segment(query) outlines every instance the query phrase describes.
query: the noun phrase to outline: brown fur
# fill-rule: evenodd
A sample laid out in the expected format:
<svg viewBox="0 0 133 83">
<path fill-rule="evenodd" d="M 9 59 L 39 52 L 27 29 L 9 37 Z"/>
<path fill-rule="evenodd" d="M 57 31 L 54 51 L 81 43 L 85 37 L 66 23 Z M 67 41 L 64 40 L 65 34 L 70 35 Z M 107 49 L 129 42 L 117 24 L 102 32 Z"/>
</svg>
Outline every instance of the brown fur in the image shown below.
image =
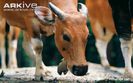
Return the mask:
<svg viewBox="0 0 133 83">
<path fill-rule="evenodd" d="M 108 0 L 86 0 L 86 4 L 88 8 L 89 14 L 89 18 L 92 28 L 94 34 L 96 38 L 104 39 L 101 37 L 100 36 L 99 29 L 104 28 L 108 29 L 109 30 L 113 33 L 116 33 L 114 24 L 112 16 L 112 12 L 108 2 Z M 97 22 L 100 23 L 100 28 L 99 28 L 96 26 Z"/>
<path fill-rule="evenodd" d="M 108 0 L 86 0 L 86 4 L 88 8 L 89 13 L 88 17 L 89 16 L 90 21 L 94 35 L 95 35 L 96 40 L 100 40 L 100 43 L 101 45 L 99 45 L 99 49 L 103 49 L 101 50 L 103 53 L 103 50 L 105 55 L 107 48 L 108 47 L 103 44 L 108 44 L 114 34 L 116 34 L 116 32 L 113 19 L 112 15 L 112 11 L 109 4 Z M 133 73 L 131 63 L 132 50 L 132 46 L 133 44 L 132 39 L 130 40 L 126 40 L 122 38 L 121 37 L 120 42 L 122 44 L 120 44 L 123 55 L 123 56 L 125 63 L 125 76 L 127 76 L 133 78 Z M 103 34 L 103 26 L 106 30 L 107 31 L 111 33 L 108 34 Z M 106 57 L 108 57 L 104 55 L 104 59 L 100 58 L 103 60 L 104 60 L 102 64 L 104 64 L 106 62 L 108 62 Z M 131 18 L 131 22 L 132 30 L 133 32 L 133 18 Z M 109 66 L 109 64 L 106 64 L 106 65 L 103 66 Z M 102 48 L 105 47 L 104 49 Z M 101 43 L 102 41 L 102 44 Z"/>
<path fill-rule="evenodd" d="M 0 11 L 0 15 L 1 13 L 9 22 L 12 25 L 20 27 L 28 33 L 29 37 L 33 37 L 35 31 L 40 29 L 46 33 L 49 33 L 49 28 L 50 30 L 51 28 L 53 32 L 55 27 L 56 29 L 55 34 L 55 38 L 56 44 L 60 52 L 67 62 L 68 68 L 70 68 L 71 69 L 73 65 L 82 66 L 87 65 L 87 63 L 85 59 L 85 50 L 87 39 L 88 34 L 88 30 L 86 24 L 86 17 L 81 14 L 81 13 L 77 11 L 77 5 L 78 1 L 76 0 L 40 0 L 34 0 L 31 2 L 38 2 L 38 4 L 46 7 L 48 6 L 48 2 L 52 2 L 54 4 L 64 12 L 66 13 L 66 19 L 63 21 L 57 18 L 54 26 L 48 25 L 42 25 L 42 23 L 36 19 L 36 17 L 33 12 L 34 11 L 20 12 Z M 5 0 L 0 2 L 1 4 L 1 6 L 7 2 L 9 3 L 9 1 L 14 2 L 20 2 L 24 1 L 27 3 L 31 1 L 25 0 Z M 71 38 L 71 42 L 66 42 L 68 41 L 63 40 L 63 38 L 62 38 L 64 33 L 65 33 Z M 66 48 L 68 50 L 64 51 L 62 50 L 62 48 Z M 34 19 L 36 22 L 36 24 L 34 23 L 33 22 Z M 2 11 L 2 7 L 0 8 Z M 46 12 L 44 11 L 44 13 L 48 13 Z M 35 26 L 36 28 L 32 27 Z M 50 35 L 53 34 L 52 32 Z M 47 27 L 48 29 L 46 29 Z"/>
<path fill-rule="evenodd" d="M 17 41 L 20 31 L 20 29 L 14 26 L 10 26 L 10 28 L 11 28 L 9 32 L 6 32 L 6 22 L 5 18 L 1 17 L 0 20 L 0 40 L 1 38 L 0 44 L 0 48 L 2 60 L 0 61 L 2 61 L 1 64 L 2 62 L 1 66 L 2 68 L 6 68 L 6 60 L 5 62 L 6 58 L 5 60 L 6 56 L 5 41 L 6 41 L 5 37 L 7 34 L 8 42 L 8 47 L 9 45 L 8 49 L 9 59 L 9 63 L 8 64 L 9 68 L 16 68 L 17 67 L 16 54 L 14 56 L 14 53 L 16 53 L 16 47 L 14 47 L 12 42 L 14 41 L 12 40 L 16 40 Z M 17 45 L 17 42 L 16 43 Z"/>
</svg>

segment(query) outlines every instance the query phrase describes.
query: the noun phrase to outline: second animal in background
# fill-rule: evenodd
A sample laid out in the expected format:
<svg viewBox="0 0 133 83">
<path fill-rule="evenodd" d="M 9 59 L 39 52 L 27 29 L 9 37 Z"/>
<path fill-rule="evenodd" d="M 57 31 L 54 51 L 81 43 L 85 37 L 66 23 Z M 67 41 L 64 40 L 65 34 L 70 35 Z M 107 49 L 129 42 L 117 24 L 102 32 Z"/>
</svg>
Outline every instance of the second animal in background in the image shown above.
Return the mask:
<svg viewBox="0 0 133 83">
<path fill-rule="evenodd" d="M 94 0 L 96 1 L 92 0 L 86 0 L 86 4 L 88 8 L 89 13 L 88 14 L 89 19 L 91 24 L 92 30 L 96 39 L 96 46 L 99 53 L 101 59 L 101 63 L 104 67 L 108 67 L 110 66 L 108 61 L 107 58 L 107 47 L 109 42 L 112 38 L 114 34 L 115 33 L 116 33 L 114 24 L 112 14 L 111 9 L 109 5 L 108 0 Z"/>
<path fill-rule="evenodd" d="M 1 68 L 17 68 L 18 67 L 17 64 L 17 60 L 16 56 L 17 46 L 18 37 L 20 32 L 20 29 L 14 26 L 8 26 L 6 23 L 6 19 L 1 17 L 0 20 L 0 48 L 1 62 Z M 6 54 L 8 52 L 9 59 L 8 60 L 8 65 L 6 65 Z M 9 45 L 6 45 L 6 41 L 7 43 Z M 6 48 L 7 48 L 7 52 L 6 53 Z"/>
<path fill-rule="evenodd" d="M 131 0 L 97 0 L 85 0 L 87 1 L 86 3 L 88 7 L 89 13 L 89 18 L 92 28 L 94 34 L 96 39 L 96 45 L 101 57 L 101 61 L 103 66 L 109 66 L 109 65 L 106 54 L 107 48 L 107 46 L 113 35 L 117 33 L 118 38 L 119 36 L 121 49 L 123 55 L 125 66 L 125 74 L 123 74 L 127 77 L 133 78 L 133 73 L 131 61 L 132 56 L 133 40 L 132 36 L 133 26 L 133 17 L 131 13 L 133 12 L 132 7 L 131 7 L 133 3 Z M 130 2 L 130 5 L 129 3 Z"/>
</svg>

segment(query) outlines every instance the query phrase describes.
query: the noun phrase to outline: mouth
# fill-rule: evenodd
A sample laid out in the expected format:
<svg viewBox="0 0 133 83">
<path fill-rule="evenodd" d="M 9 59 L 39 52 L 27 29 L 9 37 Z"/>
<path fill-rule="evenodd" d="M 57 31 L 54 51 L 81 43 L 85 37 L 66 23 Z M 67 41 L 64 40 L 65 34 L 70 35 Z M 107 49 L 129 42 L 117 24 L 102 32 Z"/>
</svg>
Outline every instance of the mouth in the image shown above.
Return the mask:
<svg viewBox="0 0 133 83">
<path fill-rule="evenodd" d="M 67 66 L 67 62 L 63 60 L 60 64 L 59 63 L 58 70 L 57 71 L 59 75 L 65 74 L 63 75 L 67 74 L 68 71 Z"/>
<path fill-rule="evenodd" d="M 88 70 L 88 65 L 76 66 L 75 64 L 70 70 L 72 74 L 76 75 L 77 76 L 81 76 L 86 75 L 86 74 Z M 58 67 L 58 71 L 57 69 L 59 75 L 65 74 L 63 75 L 67 74 L 68 70 L 67 66 L 67 62 L 63 60 L 59 65 Z"/>
</svg>

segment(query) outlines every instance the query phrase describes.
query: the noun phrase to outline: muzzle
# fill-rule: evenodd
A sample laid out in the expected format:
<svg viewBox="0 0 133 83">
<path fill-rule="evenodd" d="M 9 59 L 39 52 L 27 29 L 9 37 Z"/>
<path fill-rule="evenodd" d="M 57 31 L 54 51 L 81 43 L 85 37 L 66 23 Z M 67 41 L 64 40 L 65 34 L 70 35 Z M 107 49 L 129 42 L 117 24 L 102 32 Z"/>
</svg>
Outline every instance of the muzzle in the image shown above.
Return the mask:
<svg viewBox="0 0 133 83">
<path fill-rule="evenodd" d="M 86 74 L 88 70 L 88 65 L 84 66 L 75 66 L 75 64 L 72 68 L 71 72 L 75 75 L 78 76 L 82 76 Z"/>
</svg>

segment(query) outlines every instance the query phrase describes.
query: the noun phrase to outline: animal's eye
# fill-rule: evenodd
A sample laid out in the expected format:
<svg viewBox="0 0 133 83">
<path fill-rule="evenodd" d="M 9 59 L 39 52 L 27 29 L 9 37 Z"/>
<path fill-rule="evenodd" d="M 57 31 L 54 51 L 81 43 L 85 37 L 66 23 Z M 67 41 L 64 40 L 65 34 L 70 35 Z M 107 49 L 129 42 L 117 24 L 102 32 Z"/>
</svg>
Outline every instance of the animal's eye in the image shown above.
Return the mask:
<svg viewBox="0 0 133 83">
<path fill-rule="evenodd" d="M 70 42 L 70 38 L 67 34 L 63 34 L 63 40 Z"/>
</svg>

